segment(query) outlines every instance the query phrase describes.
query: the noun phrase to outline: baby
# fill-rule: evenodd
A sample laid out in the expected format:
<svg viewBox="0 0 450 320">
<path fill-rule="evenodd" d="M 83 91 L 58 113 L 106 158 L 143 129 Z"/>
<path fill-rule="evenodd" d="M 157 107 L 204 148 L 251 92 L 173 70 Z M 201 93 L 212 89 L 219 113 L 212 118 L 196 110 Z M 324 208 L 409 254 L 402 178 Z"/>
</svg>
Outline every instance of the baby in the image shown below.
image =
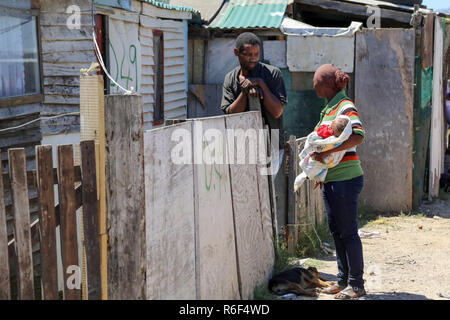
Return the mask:
<svg viewBox="0 0 450 320">
<path fill-rule="evenodd" d="M 303 172 L 295 178 L 294 189 L 296 192 L 307 178 L 313 180 L 323 182 L 325 179 L 328 169 L 337 165 L 342 159 L 346 151 L 341 151 L 332 153 L 325 158 L 323 163 L 312 159 L 311 157 L 314 152 L 318 153 L 332 149 L 338 146 L 348 139 L 352 132 L 351 122 L 348 116 L 341 115 L 331 122 L 330 126 L 326 125 L 321 125 L 316 132 L 310 133 L 307 137 L 304 148 L 299 155 L 300 160 L 300 166 Z"/>
</svg>

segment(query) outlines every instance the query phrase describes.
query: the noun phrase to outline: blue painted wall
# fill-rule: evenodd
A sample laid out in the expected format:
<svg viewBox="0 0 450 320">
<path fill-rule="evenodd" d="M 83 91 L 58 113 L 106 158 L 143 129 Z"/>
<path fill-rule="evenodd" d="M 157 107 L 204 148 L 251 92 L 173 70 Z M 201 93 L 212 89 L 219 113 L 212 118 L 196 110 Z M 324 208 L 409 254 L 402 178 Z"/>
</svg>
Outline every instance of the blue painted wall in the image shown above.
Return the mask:
<svg viewBox="0 0 450 320">
<path fill-rule="evenodd" d="M 94 3 L 108 6 L 120 8 L 128 10 L 132 9 L 131 8 L 131 0 L 94 0 Z"/>
</svg>

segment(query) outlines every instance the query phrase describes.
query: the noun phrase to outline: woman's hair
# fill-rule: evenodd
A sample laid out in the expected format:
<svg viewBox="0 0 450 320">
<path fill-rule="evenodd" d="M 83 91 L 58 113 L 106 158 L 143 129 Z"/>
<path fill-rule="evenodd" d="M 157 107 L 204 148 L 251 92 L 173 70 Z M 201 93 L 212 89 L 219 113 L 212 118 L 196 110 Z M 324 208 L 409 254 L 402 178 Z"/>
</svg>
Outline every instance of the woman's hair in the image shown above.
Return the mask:
<svg viewBox="0 0 450 320">
<path fill-rule="evenodd" d="M 336 87 L 340 90 L 344 89 L 347 85 L 348 84 L 350 79 L 348 75 L 344 72 L 339 69 L 338 68 L 335 72 L 335 79 Z"/>
<path fill-rule="evenodd" d="M 235 45 L 239 53 L 240 52 L 241 52 L 243 45 L 247 44 L 254 45 L 259 45 L 261 48 L 261 43 L 259 39 L 254 33 L 249 32 L 245 32 L 241 34 L 236 38 Z"/>
<path fill-rule="evenodd" d="M 315 74 L 315 78 L 320 82 L 331 88 L 336 90 L 340 90 L 344 89 L 347 85 L 350 79 L 348 75 L 344 72 L 332 64 L 324 64 L 317 69 Z"/>
</svg>

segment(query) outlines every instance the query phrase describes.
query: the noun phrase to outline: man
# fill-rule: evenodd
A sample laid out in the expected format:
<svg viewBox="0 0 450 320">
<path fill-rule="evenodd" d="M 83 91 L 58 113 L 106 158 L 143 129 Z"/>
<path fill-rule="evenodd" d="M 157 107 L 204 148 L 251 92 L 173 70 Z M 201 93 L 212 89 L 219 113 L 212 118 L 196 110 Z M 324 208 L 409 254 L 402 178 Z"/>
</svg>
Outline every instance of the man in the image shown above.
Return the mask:
<svg viewBox="0 0 450 320">
<path fill-rule="evenodd" d="M 227 114 L 243 112 L 251 110 L 249 104 L 252 95 L 259 98 L 261 111 L 263 119 L 270 129 L 276 129 L 280 130 L 280 149 L 283 150 L 284 146 L 283 121 L 282 115 L 284 106 L 287 102 L 287 96 L 285 87 L 281 72 L 278 68 L 259 62 L 261 43 L 258 37 L 254 34 L 249 32 L 241 33 L 237 38 L 234 53 L 238 58 L 240 65 L 228 73 L 225 77 L 223 87 L 223 93 L 221 105 L 221 109 Z"/>
</svg>

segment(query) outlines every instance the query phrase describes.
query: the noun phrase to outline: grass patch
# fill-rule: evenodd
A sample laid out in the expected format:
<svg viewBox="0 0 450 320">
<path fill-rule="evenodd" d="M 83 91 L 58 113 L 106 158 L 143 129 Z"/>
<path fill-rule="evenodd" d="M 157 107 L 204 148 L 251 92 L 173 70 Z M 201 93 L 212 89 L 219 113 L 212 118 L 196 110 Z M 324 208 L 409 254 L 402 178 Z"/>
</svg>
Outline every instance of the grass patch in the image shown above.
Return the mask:
<svg viewBox="0 0 450 320">
<path fill-rule="evenodd" d="M 440 188 L 439 191 L 439 198 L 442 200 L 446 201 L 450 200 L 450 192 L 445 192 L 443 188 Z"/>
<path fill-rule="evenodd" d="M 358 226 L 361 227 L 365 225 L 369 222 L 378 219 L 378 215 L 372 210 L 371 210 L 367 207 L 360 204 L 358 207 Z"/>
<path fill-rule="evenodd" d="M 296 248 L 296 256 L 300 258 L 311 257 L 317 257 L 323 254 L 322 246 L 324 241 L 331 245 L 334 243 L 326 222 L 318 226 L 312 227 L 306 231 L 299 231 L 299 239 Z"/>
</svg>

